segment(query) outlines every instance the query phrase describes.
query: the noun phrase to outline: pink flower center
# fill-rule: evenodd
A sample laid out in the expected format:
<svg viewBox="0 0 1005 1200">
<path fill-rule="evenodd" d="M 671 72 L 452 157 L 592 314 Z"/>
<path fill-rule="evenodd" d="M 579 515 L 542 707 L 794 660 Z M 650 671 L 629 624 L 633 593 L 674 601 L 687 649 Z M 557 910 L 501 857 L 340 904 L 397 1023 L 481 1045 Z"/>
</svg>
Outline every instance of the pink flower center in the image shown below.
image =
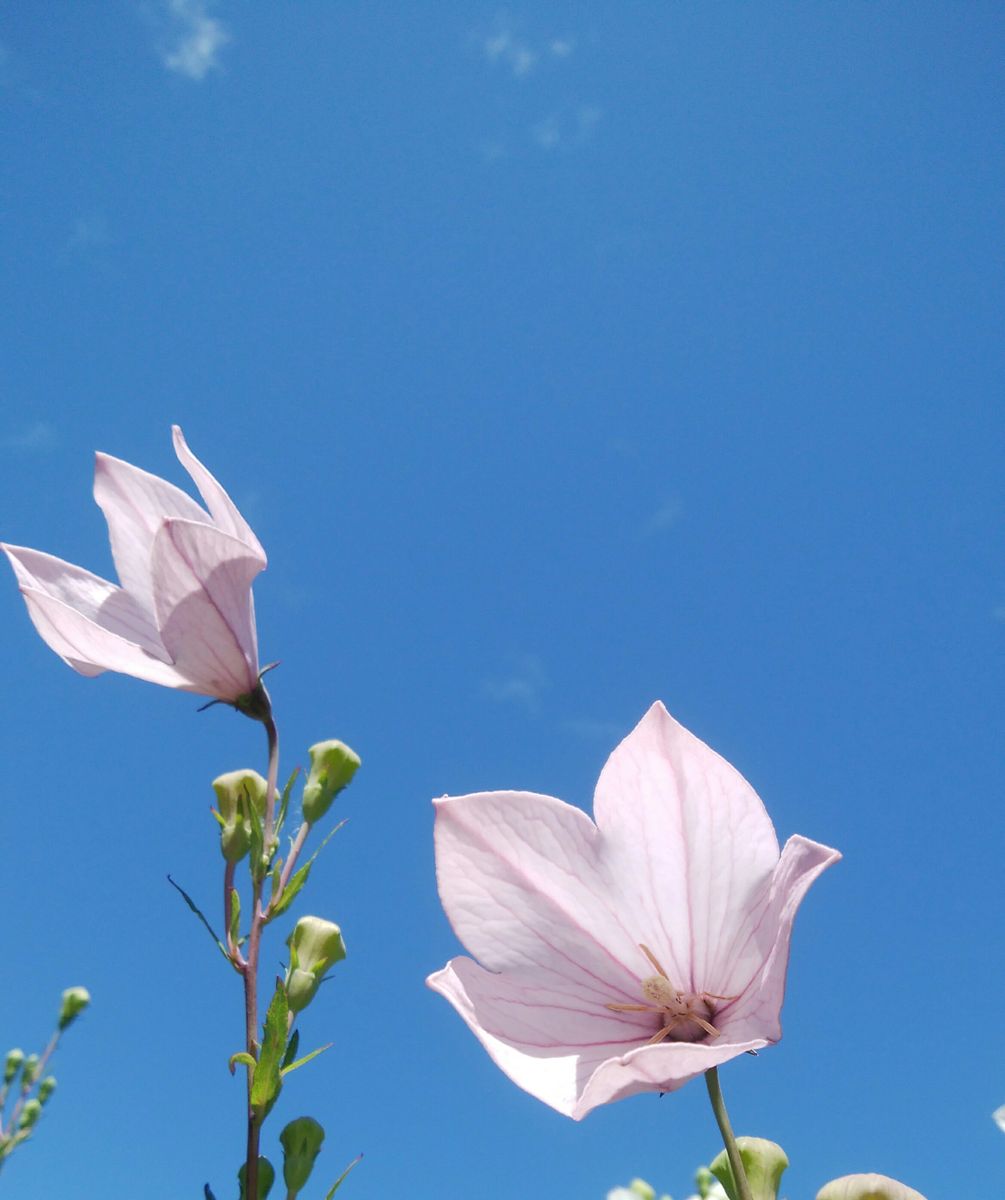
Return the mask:
<svg viewBox="0 0 1005 1200">
<path fill-rule="evenodd" d="M 610 1010 L 618 1012 L 651 1013 L 660 1017 L 661 1025 L 655 1034 L 645 1044 L 656 1044 L 664 1040 L 695 1042 L 718 1038 L 721 1032 L 710 1022 L 716 1011 L 713 1001 L 736 999 L 703 993 L 684 992 L 674 987 L 665 970 L 645 944 L 639 945 L 657 973 L 641 980 L 641 990 L 647 1004 L 628 1004 L 610 1003 L 605 1006 Z"/>
</svg>

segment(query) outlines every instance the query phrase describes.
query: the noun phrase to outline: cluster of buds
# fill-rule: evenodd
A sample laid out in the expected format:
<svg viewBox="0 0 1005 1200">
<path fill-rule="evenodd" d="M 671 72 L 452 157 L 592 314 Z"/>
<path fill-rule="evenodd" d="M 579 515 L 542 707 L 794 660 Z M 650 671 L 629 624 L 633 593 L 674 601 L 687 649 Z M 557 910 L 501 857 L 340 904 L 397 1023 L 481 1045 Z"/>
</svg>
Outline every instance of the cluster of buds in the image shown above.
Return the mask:
<svg viewBox="0 0 1005 1200">
<path fill-rule="evenodd" d="M 72 987 L 63 992 L 56 1028 L 42 1054 L 26 1054 L 19 1048 L 10 1049 L 5 1057 L 0 1092 L 0 1167 L 17 1147 L 30 1137 L 57 1086 L 55 1077 L 44 1072 L 61 1035 L 90 1003 L 90 995 L 84 987 Z M 13 1100 L 10 1114 L 5 1119 L 4 1115 L 9 1097 Z"/>
</svg>

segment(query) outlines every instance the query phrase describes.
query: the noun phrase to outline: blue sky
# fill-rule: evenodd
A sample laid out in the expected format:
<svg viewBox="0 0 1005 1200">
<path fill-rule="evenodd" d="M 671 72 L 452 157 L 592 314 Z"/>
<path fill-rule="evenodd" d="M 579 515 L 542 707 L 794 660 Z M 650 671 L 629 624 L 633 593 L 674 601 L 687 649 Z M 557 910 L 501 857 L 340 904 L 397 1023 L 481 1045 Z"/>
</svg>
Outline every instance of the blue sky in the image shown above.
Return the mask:
<svg viewBox="0 0 1005 1200">
<path fill-rule="evenodd" d="M 703 1087 L 618 1103 L 574 1125 L 506 1081 L 424 978 L 458 950 L 434 893 L 430 797 L 514 786 L 588 805 L 604 758 L 656 698 L 751 779 L 779 828 L 837 846 L 846 857 L 814 887 L 797 920 L 781 1044 L 721 1071 L 735 1126 L 786 1146 L 791 1197 L 849 1170 L 883 1170 L 938 1198 L 977 1176 L 987 1196 L 1005 1185 L 1005 1142 L 989 1115 L 1005 1098 L 1001 1029 L 1002 655 L 1005 633 L 1002 449 L 1002 8 L 988 4 L 433 4 L 117 2 L 105 5 L 6 5 L 0 20 L 0 239 L 8 298 L 0 318 L 0 536 L 112 573 L 104 521 L 89 497 L 95 448 L 183 482 L 168 436 L 175 421 L 251 520 L 271 559 L 256 589 L 262 658 L 283 660 L 271 683 L 288 768 L 320 737 L 343 737 L 365 760 L 339 811 L 351 819 L 320 860 L 306 908 L 342 922 L 350 955 L 302 1022 L 305 1044 L 334 1040 L 333 1051 L 289 1081 L 275 1119 L 312 1112 L 329 1130 L 318 1181 L 364 1150 L 347 1196 L 597 1197 L 638 1173 L 679 1197 L 717 1142 Z M 265 764 L 260 729 L 225 711 L 123 677 L 78 678 L 34 636 L 11 578 L 0 593 L 5 652 L 5 965 L 0 1024 L 8 1043 L 41 1042 L 62 987 L 86 983 L 95 1003 L 59 1053 L 60 1088 L 36 1140 L 3 1174 L 9 1200 L 51 1195 L 197 1197 L 208 1179 L 224 1200 L 241 1154 L 241 1086 L 225 1069 L 242 1036 L 239 986 L 164 879 L 170 873 L 211 907 L 220 885 L 208 781 L 223 770 Z"/>
</svg>

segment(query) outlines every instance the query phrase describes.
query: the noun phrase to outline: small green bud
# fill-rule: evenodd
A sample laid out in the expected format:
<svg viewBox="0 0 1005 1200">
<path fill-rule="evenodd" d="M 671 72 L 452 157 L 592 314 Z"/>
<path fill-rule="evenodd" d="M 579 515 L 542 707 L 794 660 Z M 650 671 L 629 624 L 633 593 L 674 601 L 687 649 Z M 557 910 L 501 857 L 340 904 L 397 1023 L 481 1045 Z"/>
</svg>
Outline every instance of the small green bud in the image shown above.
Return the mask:
<svg viewBox="0 0 1005 1200">
<path fill-rule="evenodd" d="M 737 1145 L 750 1188 L 752 1200 L 777 1200 L 781 1177 L 788 1164 L 787 1156 L 780 1146 L 765 1139 L 741 1136 L 736 1139 Z M 730 1200 L 737 1200 L 738 1195 L 727 1154 L 724 1149 L 710 1164 L 710 1170 L 722 1184 Z"/>
<path fill-rule="evenodd" d="M 253 812 L 260 822 L 264 813 L 267 788 L 266 780 L 254 770 L 246 769 L 227 773 L 214 780 L 212 785 L 217 797 L 221 827 L 221 849 L 223 856 L 228 863 L 238 863 L 249 851 L 251 839 L 251 824 Z"/>
<path fill-rule="evenodd" d="M 275 1171 L 268 1159 L 263 1156 L 258 1158 L 258 1200 L 266 1200 L 275 1179 Z M 240 1200 L 246 1200 L 246 1164 L 242 1164 L 238 1172 L 239 1187 L 240 1191 L 239 1196 Z"/>
<path fill-rule="evenodd" d="M 38 1088 L 38 1099 L 40 1103 L 44 1105 L 55 1091 L 57 1084 L 55 1077 L 49 1076 L 41 1081 Z"/>
<path fill-rule="evenodd" d="M 891 1178 L 877 1174 L 853 1174 L 830 1181 L 818 1192 L 816 1200 L 925 1200 L 921 1193 Z"/>
<path fill-rule="evenodd" d="M 37 1123 L 42 1111 L 42 1104 L 36 1099 L 30 1099 L 25 1104 L 19 1117 L 18 1126 L 19 1130 L 25 1130 L 30 1129 Z"/>
<path fill-rule="evenodd" d="M 287 943 L 290 951 L 290 963 L 285 983 L 290 1012 L 301 1012 L 311 1002 L 327 971 L 337 962 L 345 958 L 346 950 L 339 926 L 321 918 L 307 916 L 300 918 Z"/>
<path fill-rule="evenodd" d="M 308 1180 L 325 1136 L 324 1128 L 311 1117 L 302 1117 L 290 1122 L 279 1135 L 284 1152 L 283 1176 L 288 1192 L 287 1200 L 294 1200 Z"/>
<path fill-rule="evenodd" d="M 361 763 L 359 756 L 338 739 L 318 743 L 310 747 L 311 769 L 303 791 L 302 808 L 305 821 L 309 824 L 314 824 L 324 817 L 337 794 L 348 786 Z"/>
<path fill-rule="evenodd" d="M 22 1068 L 21 1081 L 22 1088 L 30 1087 L 35 1081 L 38 1069 L 39 1061 L 39 1057 L 36 1053 L 25 1057 Z"/>
<path fill-rule="evenodd" d="M 695 1173 L 695 1181 L 698 1197 L 702 1200 L 728 1200 L 727 1194 L 721 1183 L 715 1177 L 707 1166 L 700 1166 Z"/>
<path fill-rule="evenodd" d="M 70 1026 L 81 1012 L 87 1008 L 92 1000 L 86 988 L 77 986 L 67 989 L 62 993 L 62 997 L 58 1023 L 58 1029 L 61 1033 Z"/>
<path fill-rule="evenodd" d="M 6 1057 L 4 1070 L 3 1081 L 5 1085 L 9 1085 L 20 1070 L 25 1058 L 24 1052 L 16 1048 L 9 1051 Z"/>
</svg>

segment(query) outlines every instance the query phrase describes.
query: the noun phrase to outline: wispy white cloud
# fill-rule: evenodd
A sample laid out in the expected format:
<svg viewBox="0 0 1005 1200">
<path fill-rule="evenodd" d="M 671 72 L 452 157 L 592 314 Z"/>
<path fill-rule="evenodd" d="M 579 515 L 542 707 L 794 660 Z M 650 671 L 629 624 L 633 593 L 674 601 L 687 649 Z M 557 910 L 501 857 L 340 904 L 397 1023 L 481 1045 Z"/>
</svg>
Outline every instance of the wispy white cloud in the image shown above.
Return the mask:
<svg viewBox="0 0 1005 1200">
<path fill-rule="evenodd" d="M 48 421 L 36 421 L 0 437 L 0 449 L 16 452 L 44 451 L 55 447 L 58 441 L 56 427 Z"/>
<path fill-rule="evenodd" d="M 562 146 L 570 146 L 581 145 L 590 139 L 596 126 L 602 117 L 602 110 L 596 105 L 581 105 L 569 111 L 559 111 L 551 114 L 532 126 L 531 133 L 533 139 L 543 150 L 553 150 Z"/>
<path fill-rule="evenodd" d="M 519 36 L 508 18 L 501 15 L 490 33 L 476 36 L 485 58 L 491 63 L 506 67 L 515 76 L 519 78 L 527 75 L 549 59 L 565 59 L 573 54 L 575 46 L 573 40 L 567 37 L 553 37 L 547 40 L 532 41 Z"/>
<path fill-rule="evenodd" d="M 529 712 L 535 715 L 540 712 L 542 691 L 548 686 L 548 679 L 541 660 L 533 654 L 522 654 L 516 659 L 510 672 L 502 677 L 486 679 L 482 685 L 483 692 L 491 699 L 501 703 L 512 703 L 523 707 Z"/>
<path fill-rule="evenodd" d="M 208 14 L 206 0 L 166 0 L 166 9 L 171 28 L 161 53 L 163 65 L 168 69 L 197 81 L 202 80 L 210 70 L 219 67 L 218 55 L 223 46 L 231 40 L 229 32 L 220 20 Z"/>
<path fill-rule="evenodd" d="M 639 539 L 645 539 L 660 535 L 670 529 L 677 524 L 682 513 L 682 505 L 678 498 L 671 498 L 665 502 L 650 515 L 639 530 Z"/>
</svg>

